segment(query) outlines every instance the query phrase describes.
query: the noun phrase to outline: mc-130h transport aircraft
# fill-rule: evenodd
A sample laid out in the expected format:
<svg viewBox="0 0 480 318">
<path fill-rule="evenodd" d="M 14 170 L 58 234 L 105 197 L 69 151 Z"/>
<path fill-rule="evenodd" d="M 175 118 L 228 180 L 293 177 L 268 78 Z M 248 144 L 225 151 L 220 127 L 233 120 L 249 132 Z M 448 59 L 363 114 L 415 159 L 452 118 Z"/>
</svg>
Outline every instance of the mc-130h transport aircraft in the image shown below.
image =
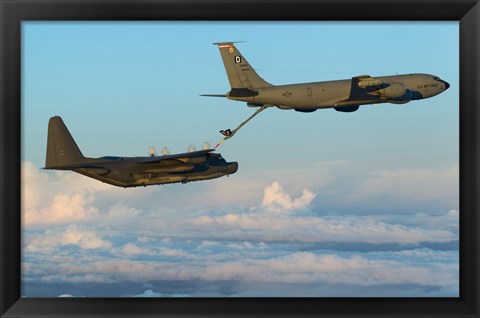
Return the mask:
<svg viewBox="0 0 480 318">
<path fill-rule="evenodd" d="M 220 131 L 226 136 L 230 137 L 249 120 L 268 107 L 275 107 L 286 110 L 291 109 L 300 112 L 312 112 L 324 108 L 332 108 L 340 112 L 353 112 L 358 110 L 360 105 L 384 103 L 404 104 L 414 100 L 418 100 L 431 97 L 441 93 L 449 88 L 449 84 L 435 75 L 425 74 L 411 74 L 374 77 L 367 75 L 356 76 L 350 79 L 319 82 L 292 84 L 275 86 L 262 79 L 233 44 L 237 42 L 222 42 L 213 44 L 218 46 L 230 84 L 231 89 L 226 95 L 212 94 L 205 94 L 201 96 L 225 97 L 231 100 L 247 102 L 248 107 L 261 107 L 235 130 Z"/>
<path fill-rule="evenodd" d="M 202 150 L 170 155 L 167 148 L 163 148 L 163 156 L 156 156 L 152 148 L 150 157 L 127 157 L 109 156 L 98 158 L 90 158 L 84 157 L 63 121 L 58 115 L 49 119 L 46 159 L 45 169 L 70 170 L 94 179 L 113 185 L 123 187 L 132 187 L 182 182 L 186 182 L 212 179 L 235 173 L 238 168 L 238 162 L 226 162 L 219 153 L 213 153 L 214 149 L 209 149 L 208 145 Z"/>
</svg>

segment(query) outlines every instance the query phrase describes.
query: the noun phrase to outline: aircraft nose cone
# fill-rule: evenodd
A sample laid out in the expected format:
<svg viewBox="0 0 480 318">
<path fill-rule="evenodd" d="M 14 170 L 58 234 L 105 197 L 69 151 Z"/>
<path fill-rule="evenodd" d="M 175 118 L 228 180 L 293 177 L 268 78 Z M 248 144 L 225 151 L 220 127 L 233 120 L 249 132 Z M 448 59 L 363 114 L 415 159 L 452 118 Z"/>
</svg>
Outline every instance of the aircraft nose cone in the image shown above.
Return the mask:
<svg viewBox="0 0 480 318">
<path fill-rule="evenodd" d="M 447 90 L 450 86 L 451 85 L 447 82 L 443 80 L 440 81 L 443 82 L 445 86 L 445 90 Z"/>
<path fill-rule="evenodd" d="M 445 90 L 447 90 L 450 86 L 450 84 L 448 82 L 444 81 L 445 85 Z"/>
<path fill-rule="evenodd" d="M 227 174 L 231 174 L 235 173 L 238 169 L 238 163 L 236 162 L 231 162 L 227 164 Z"/>
</svg>

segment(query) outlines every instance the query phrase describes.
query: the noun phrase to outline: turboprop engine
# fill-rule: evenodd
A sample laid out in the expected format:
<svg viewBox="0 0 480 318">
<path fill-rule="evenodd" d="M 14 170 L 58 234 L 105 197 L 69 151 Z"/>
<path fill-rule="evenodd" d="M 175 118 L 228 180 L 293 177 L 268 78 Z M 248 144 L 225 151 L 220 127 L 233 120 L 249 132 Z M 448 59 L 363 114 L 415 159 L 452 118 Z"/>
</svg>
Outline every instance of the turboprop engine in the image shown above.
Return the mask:
<svg viewBox="0 0 480 318">
<path fill-rule="evenodd" d="M 412 92 L 406 88 L 404 84 L 402 83 L 391 83 L 386 87 L 379 90 L 380 95 L 383 97 L 387 98 L 391 103 L 395 103 L 400 104 L 409 102 L 412 98 Z"/>
</svg>

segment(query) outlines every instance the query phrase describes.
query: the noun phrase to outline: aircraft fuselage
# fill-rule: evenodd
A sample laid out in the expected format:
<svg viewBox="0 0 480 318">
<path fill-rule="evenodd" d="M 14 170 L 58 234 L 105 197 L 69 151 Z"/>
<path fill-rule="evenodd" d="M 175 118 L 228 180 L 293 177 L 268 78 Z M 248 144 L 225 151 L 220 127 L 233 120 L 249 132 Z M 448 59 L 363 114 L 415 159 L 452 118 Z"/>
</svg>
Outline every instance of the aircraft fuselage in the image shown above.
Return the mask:
<svg viewBox="0 0 480 318">
<path fill-rule="evenodd" d="M 62 167 L 50 168 L 59 170 L 70 170 L 94 179 L 113 185 L 123 187 L 132 187 L 163 184 L 178 183 L 213 179 L 235 173 L 239 165 L 235 162 L 226 162 L 219 154 L 211 153 L 201 157 L 189 158 L 194 160 L 192 160 L 177 164 L 165 165 L 161 163 L 149 163 L 147 167 L 144 162 L 156 157 L 118 157 L 84 158 L 87 160 L 78 168 L 69 167 L 62 169 Z"/>
<path fill-rule="evenodd" d="M 435 96 L 448 89 L 449 84 L 433 75 L 427 74 L 406 74 L 371 78 L 353 83 L 354 79 L 340 80 L 273 86 L 252 89 L 251 96 L 237 96 L 242 94 L 236 94 L 234 89 L 227 94 L 228 99 L 246 102 L 251 106 L 271 105 L 283 109 L 293 109 L 308 112 L 316 109 L 368 104 L 385 103 L 389 102 L 399 104 Z M 389 87 L 396 86 L 403 86 L 401 93 L 398 89 L 393 93 L 389 95 Z"/>
<path fill-rule="evenodd" d="M 69 170 L 112 185 L 123 187 L 132 187 L 181 182 L 185 183 L 193 181 L 206 180 L 217 178 L 235 173 L 238 168 L 238 162 L 228 162 L 218 153 L 214 153 L 214 149 L 207 149 L 177 154 L 167 154 L 160 156 L 153 155 L 146 157 L 131 157 L 109 156 L 94 158 L 84 157 L 62 119 L 58 115 L 49 119 L 45 169 Z"/>
</svg>

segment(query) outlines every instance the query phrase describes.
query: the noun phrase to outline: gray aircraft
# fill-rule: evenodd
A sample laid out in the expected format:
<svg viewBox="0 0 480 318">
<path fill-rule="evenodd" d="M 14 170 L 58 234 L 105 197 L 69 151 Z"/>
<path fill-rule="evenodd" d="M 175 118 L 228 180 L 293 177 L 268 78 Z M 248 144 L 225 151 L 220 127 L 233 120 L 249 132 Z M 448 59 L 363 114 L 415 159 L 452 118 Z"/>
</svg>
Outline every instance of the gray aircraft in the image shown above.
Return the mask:
<svg viewBox="0 0 480 318">
<path fill-rule="evenodd" d="M 50 118 L 48 126 L 48 134 L 45 169 L 70 170 L 94 179 L 116 186 L 125 187 L 132 187 L 182 182 L 186 183 L 192 181 L 205 180 L 217 178 L 235 173 L 238 168 L 238 162 L 226 162 L 219 153 L 213 153 L 214 149 L 206 149 L 202 150 L 170 155 L 164 147 L 163 156 L 155 156 L 154 151 L 148 157 L 129 157 L 109 156 L 98 158 L 90 158 L 84 157 L 60 116 Z"/>
<path fill-rule="evenodd" d="M 403 104 L 415 100 L 425 99 L 439 94 L 448 89 L 450 84 L 434 75 L 426 74 L 412 74 L 372 77 L 368 75 L 356 76 L 350 79 L 274 86 L 261 78 L 233 44 L 237 42 L 222 42 L 213 44 L 218 46 L 230 84 L 231 89 L 226 95 L 206 94 L 201 96 L 225 97 L 231 100 L 247 102 L 248 107 L 261 107 L 254 114 L 233 131 L 229 130 L 221 131 L 225 136 L 230 137 L 249 120 L 268 107 L 275 107 L 286 110 L 293 109 L 299 112 L 312 112 L 324 108 L 332 108 L 340 112 L 353 112 L 358 110 L 360 105 L 384 103 Z"/>
</svg>

